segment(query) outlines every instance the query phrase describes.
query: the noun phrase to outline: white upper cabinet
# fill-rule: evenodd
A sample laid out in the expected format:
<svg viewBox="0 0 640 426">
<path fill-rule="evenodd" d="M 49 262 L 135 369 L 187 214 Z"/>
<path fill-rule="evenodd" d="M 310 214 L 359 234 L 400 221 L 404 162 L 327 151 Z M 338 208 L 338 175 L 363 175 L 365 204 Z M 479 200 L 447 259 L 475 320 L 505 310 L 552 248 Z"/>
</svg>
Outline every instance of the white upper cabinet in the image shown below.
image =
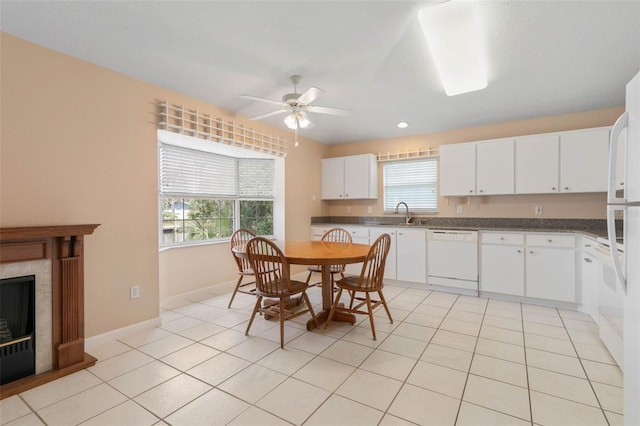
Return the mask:
<svg viewBox="0 0 640 426">
<path fill-rule="evenodd" d="M 560 192 L 572 193 L 579 192 L 607 192 L 608 170 L 609 128 L 598 128 L 564 133 L 560 134 L 560 183 L 559 188 Z"/>
<path fill-rule="evenodd" d="M 459 144 L 442 145 L 439 147 L 440 161 L 440 195 L 447 196 L 467 196 L 476 194 L 476 143 L 463 143 Z"/>
<path fill-rule="evenodd" d="M 515 141 L 515 192 L 518 194 L 541 193 L 551 193 L 558 192 L 559 144 L 559 134 L 555 133 L 553 134 L 548 134 L 517 137 Z"/>
<path fill-rule="evenodd" d="M 485 141 L 476 144 L 476 195 L 505 194 L 514 194 L 514 139 L 501 139 L 499 140 Z"/>
<path fill-rule="evenodd" d="M 362 154 L 353 156 L 329 158 L 322 160 L 322 199 L 329 200 L 360 199 L 377 199 L 377 161 L 375 155 L 371 154 Z"/>
</svg>

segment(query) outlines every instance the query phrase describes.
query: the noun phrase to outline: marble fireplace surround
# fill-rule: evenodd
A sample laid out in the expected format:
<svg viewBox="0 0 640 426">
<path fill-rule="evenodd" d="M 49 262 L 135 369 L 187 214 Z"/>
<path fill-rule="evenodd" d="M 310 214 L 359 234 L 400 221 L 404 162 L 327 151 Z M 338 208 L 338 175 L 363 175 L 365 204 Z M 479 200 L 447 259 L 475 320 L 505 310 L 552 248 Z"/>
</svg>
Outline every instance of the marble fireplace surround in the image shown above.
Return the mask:
<svg viewBox="0 0 640 426">
<path fill-rule="evenodd" d="M 96 359 L 84 352 L 84 260 L 83 245 L 84 235 L 92 234 L 98 224 L 85 225 L 38 226 L 32 227 L 0 228 L 0 278 L 8 278 L 27 275 L 36 275 L 36 374 L 0 386 L 0 400 L 95 364 Z"/>
</svg>

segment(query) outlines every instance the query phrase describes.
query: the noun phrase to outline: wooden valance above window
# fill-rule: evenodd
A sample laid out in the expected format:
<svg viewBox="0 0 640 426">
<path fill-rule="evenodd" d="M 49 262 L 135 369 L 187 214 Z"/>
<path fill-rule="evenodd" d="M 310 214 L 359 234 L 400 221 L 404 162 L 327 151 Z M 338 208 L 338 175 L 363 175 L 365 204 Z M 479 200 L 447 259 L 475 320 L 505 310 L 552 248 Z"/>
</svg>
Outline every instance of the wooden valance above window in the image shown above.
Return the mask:
<svg viewBox="0 0 640 426">
<path fill-rule="evenodd" d="M 180 106 L 172 105 L 167 101 L 159 101 L 159 129 L 224 144 L 284 157 L 286 156 L 288 143 L 286 139 L 265 132 L 252 129 L 221 118 L 212 117 L 211 114 L 204 114 L 196 110 L 190 110 Z"/>
</svg>

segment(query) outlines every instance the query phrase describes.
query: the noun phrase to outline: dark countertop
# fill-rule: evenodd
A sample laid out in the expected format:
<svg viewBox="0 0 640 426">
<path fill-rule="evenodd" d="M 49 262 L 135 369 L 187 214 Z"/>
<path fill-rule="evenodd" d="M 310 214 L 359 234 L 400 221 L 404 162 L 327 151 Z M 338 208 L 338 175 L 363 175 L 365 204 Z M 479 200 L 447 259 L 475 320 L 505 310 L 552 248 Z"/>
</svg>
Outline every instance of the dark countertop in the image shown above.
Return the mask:
<svg viewBox="0 0 640 426">
<path fill-rule="evenodd" d="M 435 217 L 413 217 L 413 225 L 406 225 L 402 216 L 371 217 L 343 216 L 324 216 L 311 218 L 311 225 L 318 224 L 376 226 L 396 226 L 422 227 L 432 229 L 445 229 L 468 230 L 537 232 L 580 232 L 594 237 L 607 238 L 607 224 L 605 219 L 543 219 L 521 218 L 457 218 Z M 622 238 L 622 220 L 616 220 L 616 232 L 618 237 Z"/>
</svg>

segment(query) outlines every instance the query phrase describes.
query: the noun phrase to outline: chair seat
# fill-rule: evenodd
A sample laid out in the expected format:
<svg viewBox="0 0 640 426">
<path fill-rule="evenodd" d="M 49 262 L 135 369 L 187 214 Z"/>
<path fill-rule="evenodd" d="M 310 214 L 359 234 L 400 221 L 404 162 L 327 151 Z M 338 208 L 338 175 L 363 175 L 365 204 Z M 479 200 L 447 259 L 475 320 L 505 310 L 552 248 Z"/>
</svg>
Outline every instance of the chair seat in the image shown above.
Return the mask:
<svg viewBox="0 0 640 426">
<path fill-rule="evenodd" d="M 383 286 L 378 287 L 374 288 L 361 287 L 359 284 L 359 276 L 354 275 L 350 275 L 346 277 L 337 281 L 336 285 L 347 290 L 352 290 L 364 292 L 371 292 L 380 290 Z"/>
<path fill-rule="evenodd" d="M 279 280 L 276 284 L 277 293 L 269 293 L 263 292 L 258 289 L 256 290 L 256 294 L 263 297 L 272 298 L 276 298 L 281 297 L 283 293 L 287 293 L 291 295 L 299 293 L 305 290 L 309 286 L 305 283 L 300 281 L 290 280 L 291 288 L 289 292 L 286 281 Z"/>
</svg>

